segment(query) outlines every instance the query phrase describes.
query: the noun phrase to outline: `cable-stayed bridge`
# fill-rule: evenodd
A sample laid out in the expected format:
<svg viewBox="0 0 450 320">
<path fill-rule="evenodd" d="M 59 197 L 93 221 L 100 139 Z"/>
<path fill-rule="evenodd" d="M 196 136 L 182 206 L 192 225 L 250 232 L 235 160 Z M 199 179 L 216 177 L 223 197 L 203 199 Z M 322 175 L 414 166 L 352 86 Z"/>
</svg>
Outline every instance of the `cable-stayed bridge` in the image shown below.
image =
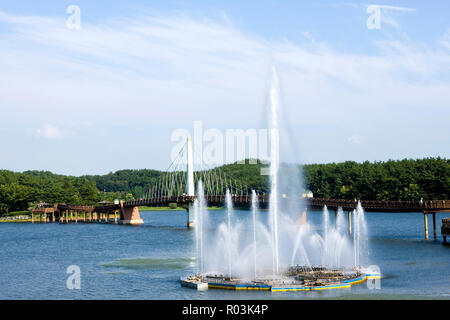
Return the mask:
<svg viewBox="0 0 450 320">
<path fill-rule="evenodd" d="M 84 206 L 65 204 L 55 204 L 53 208 L 39 208 L 34 210 L 32 214 L 40 214 L 41 221 L 45 215 L 45 221 L 59 222 L 82 221 L 106 222 L 111 220 L 112 214 L 115 223 L 137 225 L 143 223 L 139 213 L 139 207 L 145 206 L 150 207 L 167 206 L 174 203 L 187 209 L 187 226 L 191 228 L 195 223 L 192 212 L 190 208 L 196 198 L 196 192 L 195 187 L 201 179 L 206 202 L 210 205 L 223 206 L 226 200 L 226 194 L 228 190 L 235 205 L 244 206 L 249 206 L 251 202 L 252 189 L 237 178 L 231 176 L 219 167 L 210 168 L 203 164 L 195 171 L 194 168 L 192 141 L 189 137 L 185 144 L 167 169 L 139 200 L 122 201 L 118 204 L 95 206 Z M 424 213 L 424 221 L 426 237 L 428 239 L 428 229 L 427 214 L 433 214 L 434 233 L 436 237 L 436 223 L 435 214 L 439 212 L 450 212 L 450 200 L 392 201 L 379 201 L 361 200 L 361 204 L 366 211 L 389 212 L 419 212 Z M 302 199 L 302 195 L 298 195 L 297 199 L 290 198 L 283 195 L 281 201 L 303 201 L 302 204 L 306 207 L 317 209 L 327 206 L 329 210 L 336 210 L 340 208 L 349 213 L 349 223 L 351 223 L 351 213 L 357 206 L 357 200 L 308 198 Z M 255 190 L 261 208 L 269 205 L 270 196 L 259 190 Z M 299 216 L 303 213 L 299 212 Z"/>
</svg>

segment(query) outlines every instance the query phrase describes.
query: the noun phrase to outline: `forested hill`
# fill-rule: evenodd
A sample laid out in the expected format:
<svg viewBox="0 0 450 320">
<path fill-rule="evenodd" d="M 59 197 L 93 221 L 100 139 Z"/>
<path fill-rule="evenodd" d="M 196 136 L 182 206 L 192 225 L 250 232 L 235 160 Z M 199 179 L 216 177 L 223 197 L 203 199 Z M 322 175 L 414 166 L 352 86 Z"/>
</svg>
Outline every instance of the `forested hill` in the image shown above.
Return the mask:
<svg viewBox="0 0 450 320">
<path fill-rule="evenodd" d="M 319 164 L 312 164 L 299 166 L 297 172 L 303 172 L 303 178 L 299 174 L 297 178 L 292 170 L 292 166 L 285 165 L 281 170 L 283 179 L 302 179 L 306 190 L 312 190 L 315 197 L 332 198 L 378 200 L 417 200 L 421 198 L 428 199 L 450 199 L 450 160 L 439 158 L 425 158 L 427 159 L 377 162 L 370 162 L 358 163 L 350 161 L 341 163 Z M 152 170 L 122 170 L 102 176 L 87 176 L 89 180 L 95 181 L 100 190 L 110 192 L 129 192 L 138 197 L 148 190 L 161 172 Z M 268 176 L 260 174 L 262 168 L 267 166 L 260 163 L 256 164 L 249 164 L 232 164 L 223 166 L 220 168 L 230 176 L 254 189 L 268 192 Z M 287 175 L 282 173 L 288 171 Z"/>
<path fill-rule="evenodd" d="M 349 161 L 341 163 L 298 165 L 284 165 L 280 170 L 282 174 L 281 179 L 290 179 L 296 182 L 301 181 L 301 171 L 303 175 L 304 188 L 312 191 L 315 197 L 376 200 L 397 200 L 450 199 L 450 160 L 439 158 L 427 158 L 425 159 L 358 163 Z M 104 175 L 96 175 L 76 177 L 57 175 L 50 172 L 28 171 L 22 173 L 0 170 L 0 212 L 22 210 L 40 201 L 51 203 L 93 204 L 105 199 L 111 201 L 116 198 L 126 199 L 139 198 L 150 188 L 162 173 L 161 171 L 145 169 L 143 170 L 122 170 Z M 268 176 L 260 174 L 262 168 L 268 165 L 258 164 L 231 164 L 220 167 L 229 175 L 256 190 L 268 192 Z"/>
<path fill-rule="evenodd" d="M 83 176 L 90 181 L 94 182 L 99 190 L 104 192 L 117 194 L 124 193 L 126 194 L 131 193 L 136 198 L 141 197 L 157 180 L 162 173 L 162 171 L 143 169 L 139 170 L 121 170 L 111 173 L 105 175 Z"/>
<path fill-rule="evenodd" d="M 0 170 L 0 214 L 9 211 L 16 211 L 25 210 L 31 205 L 44 201 L 51 204 L 55 203 L 94 204 L 103 199 L 96 186 L 95 181 L 88 180 L 87 178 L 58 175 L 45 171 L 28 171 L 21 173 L 17 173 L 5 170 Z"/>
<path fill-rule="evenodd" d="M 425 158 L 427 159 L 378 162 L 370 162 L 358 163 L 350 161 L 336 164 L 314 164 L 304 166 L 305 185 L 318 197 L 331 198 L 378 200 L 397 200 L 444 199 L 450 199 L 450 160 L 439 158 Z"/>
</svg>

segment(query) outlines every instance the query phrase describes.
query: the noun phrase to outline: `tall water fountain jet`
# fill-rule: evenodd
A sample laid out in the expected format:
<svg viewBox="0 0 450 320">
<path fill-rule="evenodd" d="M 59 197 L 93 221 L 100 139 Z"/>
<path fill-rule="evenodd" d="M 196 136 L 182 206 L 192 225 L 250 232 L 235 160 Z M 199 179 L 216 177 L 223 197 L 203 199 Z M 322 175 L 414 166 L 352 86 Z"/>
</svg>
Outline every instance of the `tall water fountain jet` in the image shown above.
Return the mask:
<svg viewBox="0 0 450 320">
<path fill-rule="evenodd" d="M 204 273 L 204 265 L 205 259 L 204 254 L 205 232 L 205 225 L 207 221 L 208 214 L 206 201 L 205 199 L 203 185 L 202 180 L 198 180 L 197 189 L 196 199 L 194 202 L 194 216 L 197 223 L 195 230 L 195 241 L 197 250 L 197 254 L 198 268 L 200 273 Z"/>
<path fill-rule="evenodd" d="M 227 218 L 227 249 L 228 271 L 228 275 L 231 279 L 232 273 L 232 255 L 231 257 L 232 251 L 232 230 L 231 219 L 233 210 L 233 206 L 231 194 L 229 190 L 227 188 L 226 192 L 226 196 Z"/>
<path fill-rule="evenodd" d="M 343 210 L 340 206 L 337 211 L 336 218 L 336 228 L 338 232 L 342 235 L 346 234 L 345 233 L 346 228 L 345 227 L 345 219 Z"/>
<path fill-rule="evenodd" d="M 275 68 L 272 68 L 272 81 L 270 91 L 270 118 L 269 122 L 270 138 L 270 178 L 271 188 L 269 210 L 270 224 L 273 241 L 272 245 L 273 257 L 273 275 L 278 275 L 279 271 L 278 224 L 278 209 L 279 211 L 278 202 L 278 184 L 279 162 L 279 128 L 278 117 L 279 109 L 278 86 L 278 77 Z"/>
<path fill-rule="evenodd" d="M 308 233 L 309 232 L 308 227 L 303 225 L 299 225 L 298 227 L 297 225 L 297 233 L 295 237 L 295 240 L 291 259 L 290 264 L 290 266 L 294 266 L 295 264 L 302 265 L 310 269 L 312 268 L 311 263 L 306 252 L 304 245 L 305 237 Z M 300 252 L 300 257 L 298 258 L 297 256 Z"/>
<path fill-rule="evenodd" d="M 254 271 L 253 275 L 253 279 L 257 278 L 257 249 L 256 235 L 256 231 L 257 225 L 256 227 L 257 216 L 256 216 L 258 208 L 258 197 L 254 189 L 252 191 L 251 207 L 252 213 L 253 233 L 253 262 L 254 266 L 253 271 Z"/>
<path fill-rule="evenodd" d="M 330 229 L 330 221 L 329 212 L 327 206 L 325 205 L 322 212 L 323 221 L 324 231 L 324 238 L 326 238 Z"/>
<path fill-rule="evenodd" d="M 365 218 L 365 214 L 360 201 L 358 200 L 357 209 L 353 211 L 354 219 L 354 261 L 355 267 L 361 266 L 361 260 L 362 252 L 367 253 L 368 250 L 367 245 L 367 236 L 368 238 L 367 229 L 367 224 Z"/>
<path fill-rule="evenodd" d="M 200 211 L 200 207 L 198 199 L 196 199 L 193 204 L 194 216 L 195 221 L 197 221 L 197 227 L 194 229 L 195 233 L 195 239 L 196 257 L 196 261 L 198 272 L 201 273 L 203 272 L 203 260 L 202 243 L 200 235 L 200 230 L 202 229 L 198 226 L 200 225 L 199 221 L 200 215 L 201 217 Z"/>
<path fill-rule="evenodd" d="M 330 221 L 329 212 L 327 207 L 326 204 L 323 208 L 322 212 L 323 228 L 323 236 L 322 238 L 323 242 L 323 246 L 322 261 L 321 265 L 327 265 L 328 251 L 329 246 L 328 245 L 328 237 L 330 230 Z"/>
<path fill-rule="evenodd" d="M 352 215 L 353 213 L 353 238 L 354 258 L 354 265 L 355 267 L 359 266 L 359 240 L 360 236 L 359 229 L 358 214 L 356 210 L 353 210 Z"/>
</svg>

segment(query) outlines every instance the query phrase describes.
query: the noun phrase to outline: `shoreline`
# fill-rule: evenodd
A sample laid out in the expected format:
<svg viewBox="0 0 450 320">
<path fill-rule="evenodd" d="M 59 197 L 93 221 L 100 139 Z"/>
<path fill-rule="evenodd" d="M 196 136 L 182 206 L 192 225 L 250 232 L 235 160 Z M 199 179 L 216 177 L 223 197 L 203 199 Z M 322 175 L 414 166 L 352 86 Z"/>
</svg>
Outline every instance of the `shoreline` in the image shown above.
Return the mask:
<svg viewBox="0 0 450 320">
<path fill-rule="evenodd" d="M 15 216 L 10 216 L 8 217 L 0 217 L 0 223 L 33 223 L 33 222 L 30 216 L 27 218 L 12 218 Z M 182 207 L 171 208 L 169 207 L 139 207 L 140 212 L 147 211 L 186 211 L 186 209 Z M 213 206 L 208 208 L 208 210 L 221 210 L 224 208 L 222 207 Z M 39 217 L 34 220 L 34 223 L 45 223 L 40 221 L 39 222 Z M 79 220 L 82 221 L 82 219 Z M 46 222 L 49 223 L 51 222 Z"/>
<path fill-rule="evenodd" d="M 0 223 L 32 223 L 32 219 L 31 218 L 29 219 L 12 219 L 8 220 L 0 219 Z M 36 220 L 35 223 L 37 223 Z"/>
</svg>

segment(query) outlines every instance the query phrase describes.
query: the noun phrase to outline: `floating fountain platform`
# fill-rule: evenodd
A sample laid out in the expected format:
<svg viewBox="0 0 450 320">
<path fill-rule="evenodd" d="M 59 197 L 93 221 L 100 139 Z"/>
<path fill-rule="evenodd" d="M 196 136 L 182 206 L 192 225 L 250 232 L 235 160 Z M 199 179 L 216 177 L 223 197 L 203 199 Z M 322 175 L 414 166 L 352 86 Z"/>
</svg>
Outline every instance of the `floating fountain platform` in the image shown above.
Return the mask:
<svg viewBox="0 0 450 320">
<path fill-rule="evenodd" d="M 307 267 L 297 266 L 290 268 L 283 274 L 277 277 L 263 277 L 252 280 L 247 280 L 220 275 L 210 274 L 199 274 L 181 279 L 181 285 L 199 290 L 204 290 L 211 288 L 234 290 L 248 290 L 283 291 L 304 291 L 349 288 L 353 285 L 361 283 L 369 279 L 379 279 L 381 274 L 368 273 L 364 273 L 361 268 L 345 269 L 329 269 L 322 267 Z"/>
<path fill-rule="evenodd" d="M 186 278 L 182 278 L 180 279 L 181 283 L 182 286 L 199 290 L 207 290 L 209 286 L 208 283 L 203 281 L 201 275 L 196 275 L 194 276 L 190 276 Z"/>
</svg>

